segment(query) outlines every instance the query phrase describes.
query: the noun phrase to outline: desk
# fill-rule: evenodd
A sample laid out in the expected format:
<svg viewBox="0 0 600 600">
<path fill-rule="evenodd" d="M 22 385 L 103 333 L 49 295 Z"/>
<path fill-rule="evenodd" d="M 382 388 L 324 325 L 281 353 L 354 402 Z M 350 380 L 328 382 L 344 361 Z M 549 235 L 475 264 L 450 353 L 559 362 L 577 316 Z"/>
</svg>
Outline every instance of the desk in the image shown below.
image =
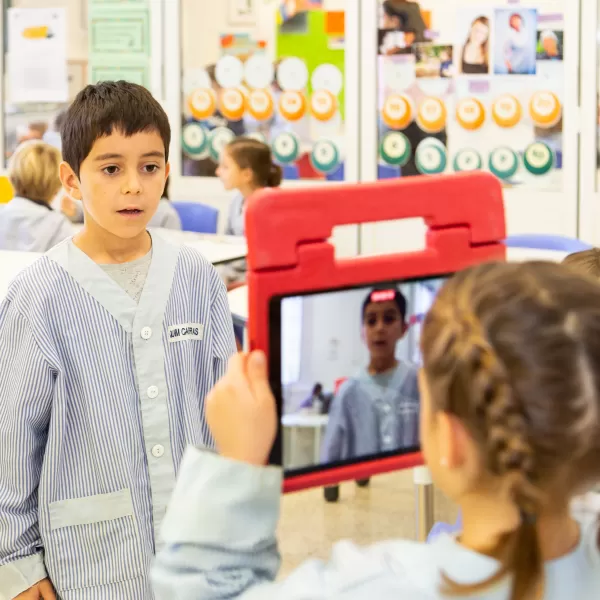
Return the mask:
<svg viewBox="0 0 600 600">
<path fill-rule="evenodd" d="M 283 427 L 290 429 L 291 437 L 290 443 L 292 450 L 297 447 L 296 433 L 298 429 L 314 429 L 313 454 L 314 464 L 320 464 L 320 453 L 323 430 L 327 425 L 329 419 L 329 415 L 312 414 L 299 412 L 282 416 L 282 423 Z M 292 455 L 290 462 L 295 465 L 294 457 Z"/>
<path fill-rule="evenodd" d="M 165 239 L 174 243 L 188 246 L 197 250 L 208 260 L 214 265 L 219 265 L 245 258 L 247 255 L 247 244 L 245 238 L 241 237 L 228 236 L 215 234 L 202 234 L 190 232 L 166 229 L 157 230 L 159 235 Z M 81 223 L 73 226 L 76 234 L 82 229 Z"/>
</svg>

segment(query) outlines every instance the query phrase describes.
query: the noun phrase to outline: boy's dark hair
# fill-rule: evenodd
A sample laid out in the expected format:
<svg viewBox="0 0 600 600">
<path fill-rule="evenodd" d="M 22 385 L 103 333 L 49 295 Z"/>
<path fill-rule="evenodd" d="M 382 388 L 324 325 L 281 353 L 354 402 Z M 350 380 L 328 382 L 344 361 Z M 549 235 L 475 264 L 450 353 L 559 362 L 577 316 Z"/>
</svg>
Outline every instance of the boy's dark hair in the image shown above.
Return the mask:
<svg viewBox="0 0 600 600">
<path fill-rule="evenodd" d="M 167 115 L 158 102 L 147 89 L 139 85 L 124 81 L 110 81 L 87 86 L 77 96 L 69 108 L 61 129 L 62 149 L 63 157 L 79 178 L 81 164 L 89 154 L 93 145 L 100 137 L 109 136 L 116 130 L 127 136 L 154 130 L 158 132 L 163 140 L 166 160 L 168 160 L 171 132 Z"/>
<path fill-rule="evenodd" d="M 362 306 L 362 315 L 363 321 L 365 316 L 367 308 L 371 303 L 385 301 L 391 301 L 395 302 L 401 314 L 403 321 L 406 321 L 407 301 L 404 295 L 397 288 L 381 286 L 382 287 L 377 287 L 372 290 L 365 299 Z M 379 300 L 375 297 L 379 295 L 383 296 L 389 293 L 390 297 L 383 300 Z"/>
</svg>

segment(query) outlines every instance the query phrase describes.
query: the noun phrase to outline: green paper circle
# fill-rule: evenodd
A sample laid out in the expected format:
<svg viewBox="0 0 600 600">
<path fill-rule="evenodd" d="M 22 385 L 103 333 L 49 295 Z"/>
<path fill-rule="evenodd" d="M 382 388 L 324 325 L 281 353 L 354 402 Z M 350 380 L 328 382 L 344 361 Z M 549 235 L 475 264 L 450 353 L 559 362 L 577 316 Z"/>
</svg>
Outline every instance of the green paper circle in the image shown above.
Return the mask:
<svg viewBox="0 0 600 600">
<path fill-rule="evenodd" d="M 443 173 L 446 169 L 447 165 L 447 155 L 445 147 L 440 141 L 434 138 L 429 138 L 422 141 L 417 148 L 415 157 L 417 168 L 422 175 L 434 175 Z"/>
<path fill-rule="evenodd" d="M 463 149 L 456 154 L 453 163 L 453 167 L 456 172 L 471 172 L 481 170 L 483 165 L 482 157 L 476 150 L 470 149 Z"/>
<path fill-rule="evenodd" d="M 524 153 L 524 164 L 526 169 L 531 173 L 538 176 L 546 174 L 551 171 L 554 166 L 554 154 L 551 148 L 546 144 L 542 142 L 534 142 L 527 147 Z"/>
<path fill-rule="evenodd" d="M 219 161 L 223 149 L 236 137 L 233 131 L 225 127 L 219 127 L 210 132 L 209 145 L 209 150 L 210 156 L 215 162 Z"/>
<path fill-rule="evenodd" d="M 182 148 L 184 153 L 191 158 L 197 159 L 205 157 L 207 152 L 209 141 L 208 131 L 201 125 L 197 123 L 190 123 L 185 125 L 182 132 Z"/>
<path fill-rule="evenodd" d="M 334 172 L 339 166 L 341 162 L 341 156 L 338 147 L 332 142 L 328 140 L 320 140 L 315 143 L 311 155 L 311 163 L 317 172 L 326 174 Z"/>
<path fill-rule="evenodd" d="M 489 168 L 492 173 L 501 179 L 509 179 L 515 175 L 519 167 L 519 162 L 518 155 L 511 149 L 507 147 L 502 147 L 494 150 L 491 154 L 489 160 Z"/>
<path fill-rule="evenodd" d="M 385 163 L 391 166 L 405 166 L 411 157 L 412 148 L 409 140 L 406 135 L 400 132 L 392 131 L 385 134 L 380 144 L 380 156 Z"/>
<path fill-rule="evenodd" d="M 272 150 L 275 160 L 279 163 L 284 164 L 290 164 L 295 162 L 298 160 L 300 153 L 300 144 L 298 138 L 292 132 L 285 132 L 278 135 L 272 142 Z"/>
</svg>

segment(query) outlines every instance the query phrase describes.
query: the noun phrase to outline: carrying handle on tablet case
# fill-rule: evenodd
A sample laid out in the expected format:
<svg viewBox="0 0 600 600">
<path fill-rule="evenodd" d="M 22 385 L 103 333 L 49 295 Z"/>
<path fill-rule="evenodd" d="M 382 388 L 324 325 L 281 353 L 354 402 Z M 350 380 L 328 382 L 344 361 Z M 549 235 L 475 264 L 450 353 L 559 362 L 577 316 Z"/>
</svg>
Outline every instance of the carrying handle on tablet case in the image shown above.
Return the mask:
<svg viewBox="0 0 600 600">
<path fill-rule="evenodd" d="M 505 238 L 505 224 L 502 188 L 497 178 L 487 173 L 463 173 L 430 177 L 414 177 L 375 183 L 262 191 L 249 200 L 246 217 L 246 233 L 248 240 L 248 263 L 251 271 L 292 268 L 299 263 L 298 246 L 305 244 L 327 242 L 336 226 L 416 218 L 423 218 L 430 232 L 451 228 L 468 228 L 471 246 L 476 246 L 499 242 Z M 435 247 L 436 236 L 428 236 L 427 248 Z"/>
</svg>

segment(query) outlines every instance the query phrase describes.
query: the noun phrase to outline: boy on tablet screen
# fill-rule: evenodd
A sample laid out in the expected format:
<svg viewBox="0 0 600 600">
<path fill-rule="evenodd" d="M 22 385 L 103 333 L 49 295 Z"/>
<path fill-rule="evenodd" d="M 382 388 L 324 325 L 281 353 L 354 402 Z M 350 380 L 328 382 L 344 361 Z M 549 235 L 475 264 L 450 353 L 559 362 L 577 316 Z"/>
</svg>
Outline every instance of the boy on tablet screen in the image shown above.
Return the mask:
<svg viewBox="0 0 600 600">
<path fill-rule="evenodd" d="M 397 289 L 374 289 L 363 302 L 362 313 L 363 337 L 368 347 L 370 358 L 368 368 L 344 383 L 332 404 L 322 452 L 322 462 L 333 462 L 418 446 L 419 395 L 417 380 L 418 367 L 396 360 L 396 347 L 407 331 L 406 317 L 407 307 L 406 297 Z"/>
</svg>

